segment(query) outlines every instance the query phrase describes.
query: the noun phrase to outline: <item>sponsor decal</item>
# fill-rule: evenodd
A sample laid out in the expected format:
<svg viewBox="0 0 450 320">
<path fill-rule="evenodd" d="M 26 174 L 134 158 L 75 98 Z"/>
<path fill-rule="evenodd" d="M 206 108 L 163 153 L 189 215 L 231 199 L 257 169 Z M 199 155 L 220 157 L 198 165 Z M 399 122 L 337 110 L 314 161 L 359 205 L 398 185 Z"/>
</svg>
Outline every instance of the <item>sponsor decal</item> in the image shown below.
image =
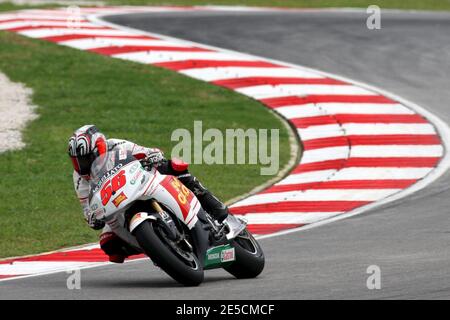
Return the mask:
<svg viewBox="0 0 450 320">
<path fill-rule="evenodd" d="M 137 172 L 130 182 L 130 184 L 134 185 L 139 178 L 141 176 L 143 172 L 141 170 Z M 130 172 L 131 174 L 131 171 Z"/>
<path fill-rule="evenodd" d="M 101 191 L 102 204 L 105 205 L 109 202 L 111 197 L 119 190 L 126 185 L 126 177 L 125 172 L 126 171 L 122 170 L 111 179 L 106 182 L 105 182 L 104 186 Z"/>
<path fill-rule="evenodd" d="M 92 192 L 94 193 L 98 192 L 99 189 L 106 180 L 110 177 L 115 174 L 122 168 L 123 164 L 120 164 L 115 167 L 107 172 L 99 181 L 96 186 L 93 190 Z"/>
<path fill-rule="evenodd" d="M 120 149 L 119 152 L 119 160 L 125 160 L 127 157 L 127 153 L 124 149 Z"/>
<path fill-rule="evenodd" d="M 137 220 L 141 218 L 142 218 L 142 213 L 137 213 L 137 214 L 133 216 L 130 222 L 130 226 L 132 224 Z"/>
<path fill-rule="evenodd" d="M 235 249 L 233 248 L 225 250 L 224 249 L 221 253 L 221 262 L 227 262 L 234 261 L 235 259 Z"/>
<path fill-rule="evenodd" d="M 120 207 L 118 206 L 124 201 L 128 199 L 124 193 L 125 192 L 122 192 L 112 201 L 113 203 L 116 207 Z"/>
<path fill-rule="evenodd" d="M 191 203 L 194 196 L 192 192 L 174 176 L 166 176 L 160 183 L 161 186 L 164 187 L 177 202 L 181 211 L 185 220 L 187 218 L 191 209 Z"/>
<path fill-rule="evenodd" d="M 169 220 L 170 219 L 170 215 L 164 211 L 162 211 L 159 213 L 161 217 L 165 220 Z"/>
<path fill-rule="evenodd" d="M 148 217 L 148 214 L 144 212 L 140 212 L 140 213 L 135 214 L 131 219 L 128 226 L 133 227 L 133 224 L 142 219 L 146 219 L 144 218 Z"/>
<path fill-rule="evenodd" d="M 211 253 L 213 254 L 208 254 L 208 260 L 215 260 L 220 258 L 220 257 L 219 253 Z"/>
<path fill-rule="evenodd" d="M 140 167 L 142 166 L 138 163 L 134 164 L 131 168 L 130 167 L 129 174 L 132 174 Z"/>
<path fill-rule="evenodd" d="M 223 266 L 224 264 L 228 264 L 236 260 L 235 253 L 235 249 L 228 244 L 227 245 L 223 245 L 215 247 L 209 249 L 205 255 L 205 265 L 204 267 L 206 270 Z"/>
</svg>

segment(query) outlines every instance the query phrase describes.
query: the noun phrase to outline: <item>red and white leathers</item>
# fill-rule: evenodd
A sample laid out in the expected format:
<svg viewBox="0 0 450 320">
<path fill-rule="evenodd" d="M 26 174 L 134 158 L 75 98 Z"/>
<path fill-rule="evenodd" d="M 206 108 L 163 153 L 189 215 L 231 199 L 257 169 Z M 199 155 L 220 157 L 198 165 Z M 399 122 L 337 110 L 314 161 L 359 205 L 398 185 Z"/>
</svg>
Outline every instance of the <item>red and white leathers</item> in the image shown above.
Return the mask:
<svg viewBox="0 0 450 320">
<path fill-rule="evenodd" d="M 200 183 L 197 178 L 190 174 L 188 170 L 188 164 L 178 159 L 167 160 L 160 149 L 156 148 L 146 148 L 129 141 L 117 139 L 108 139 L 107 142 L 108 151 L 116 150 L 119 148 L 125 151 L 130 151 L 136 159 L 140 160 L 146 158 L 151 160 L 151 162 L 157 164 L 159 173 L 177 176 L 180 181 L 195 194 L 204 209 L 219 221 L 223 221 L 228 215 L 228 208 Z M 100 238 L 100 245 L 103 250 L 109 257 L 111 262 L 115 262 L 122 263 L 127 256 L 140 252 L 128 244 L 136 241 L 133 239 L 128 239 L 124 241 L 114 234 L 111 228 L 106 224 L 103 228 Z M 83 210 L 86 221 L 90 222 L 89 192 L 90 194 L 89 176 L 82 176 L 74 170 L 73 179 L 75 190 Z"/>
<path fill-rule="evenodd" d="M 134 157 L 138 160 L 148 157 L 155 154 L 160 154 L 161 159 L 164 159 L 163 154 L 161 150 L 157 148 L 147 148 L 126 140 L 116 139 L 107 139 L 108 152 L 119 148 L 126 151 L 131 151 Z M 81 176 L 74 169 L 73 176 L 74 187 L 78 198 L 82 207 L 85 218 L 88 222 L 90 210 L 89 205 L 89 193 L 90 189 L 89 182 L 89 176 Z"/>
<path fill-rule="evenodd" d="M 124 241 L 114 234 L 110 226 L 107 223 L 103 228 L 100 238 L 100 245 L 103 250 L 109 257 L 110 261 L 119 263 L 123 262 L 125 257 L 140 252 L 135 252 L 132 247 L 126 245 Z M 157 148 L 148 148 L 141 146 L 129 141 L 118 139 L 108 139 L 107 141 L 108 151 L 119 149 L 126 151 L 131 151 L 134 157 L 139 160 L 150 157 L 150 156 L 164 159 L 162 151 Z M 83 210 L 84 216 L 88 223 L 90 220 L 89 192 L 90 194 L 89 176 L 81 176 L 78 172 L 74 170 L 73 175 L 74 188 Z"/>
</svg>

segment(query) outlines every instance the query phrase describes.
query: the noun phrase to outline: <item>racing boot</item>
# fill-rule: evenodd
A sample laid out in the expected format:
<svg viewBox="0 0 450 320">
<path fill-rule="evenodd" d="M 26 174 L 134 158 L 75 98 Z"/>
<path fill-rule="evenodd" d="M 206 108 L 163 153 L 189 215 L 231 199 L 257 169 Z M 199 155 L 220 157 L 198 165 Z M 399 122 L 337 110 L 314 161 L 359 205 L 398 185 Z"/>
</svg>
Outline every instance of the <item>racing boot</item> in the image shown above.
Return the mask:
<svg viewBox="0 0 450 320">
<path fill-rule="evenodd" d="M 188 172 L 178 176 L 178 179 L 188 188 L 195 194 L 203 208 L 216 220 L 221 223 L 228 217 L 229 211 L 226 205 L 219 200 L 208 190 L 199 182 L 197 178 L 193 176 Z"/>
<path fill-rule="evenodd" d="M 204 210 L 205 210 L 217 221 L 222 224 L 224 221 L 229 220 L 228 225 L 230 229 L 234 229 L 236 230 L 244 228 L 246 224 L 239 219 L 237 219 L 230 214 L 228 208 L 200 183 L 196 177 L 192 176 L 188 170 L 189 164 L 180 159 L 174 158 L 168 161 L 164 160 L 158 167 L 159 171 L 164 174 L 173 174 L 188 188 L 194 193 L 199 200 Z"/>
</svg>

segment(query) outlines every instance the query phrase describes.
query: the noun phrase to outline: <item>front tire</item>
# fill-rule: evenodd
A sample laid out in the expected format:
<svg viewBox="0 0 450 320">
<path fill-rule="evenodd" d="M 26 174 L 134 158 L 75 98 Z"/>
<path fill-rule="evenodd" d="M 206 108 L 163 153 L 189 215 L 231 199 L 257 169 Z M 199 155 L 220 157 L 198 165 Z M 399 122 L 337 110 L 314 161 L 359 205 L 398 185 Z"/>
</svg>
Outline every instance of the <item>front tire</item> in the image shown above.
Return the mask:
<svg viewBox="0 0 450 320">
<path fill-rule="evenodd" d="M 231 241 L 231 245 L 235 248 L 235 255 L 236 259 L 230 266 L 224 267 L 225 270 L 234 276 L 239 279 L 254 278 L 258 276 L 263 271 L 265 264 L 265 258 L 261 247 L 251 233 L 246 230 L 244 230 L 241 234 Z"/>
<path fill-rule="evenodd" d="M 148 220 L 137 226 L 133 233 L 142 249 L 151 259 L 157 265 L 175 280 L 186 286 L 197 286 L 203 282 L 204 276 L 203 268 L 195 254 L 186 252 L 186 256 L 184 260 L 180 252 L 178 254 L 174 243 L 170 243 L 170 240 L 164 237 L 155 224 Z"/>
</svg>

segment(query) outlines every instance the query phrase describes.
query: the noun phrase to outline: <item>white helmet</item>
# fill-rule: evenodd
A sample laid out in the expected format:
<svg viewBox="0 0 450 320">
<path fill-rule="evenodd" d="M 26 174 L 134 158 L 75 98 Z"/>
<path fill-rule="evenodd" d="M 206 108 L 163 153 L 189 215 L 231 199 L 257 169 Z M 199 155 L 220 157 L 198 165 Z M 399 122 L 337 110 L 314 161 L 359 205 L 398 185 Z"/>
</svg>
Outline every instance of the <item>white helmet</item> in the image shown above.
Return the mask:
<svg viewBox="0 0 450 320">
<path fill-rule="evenodd" d="M 86 125 L 76 130 L 73 135 L 69 139 L 68 148 L 68 152 L 73 164 L 74 170 L 83 176 L 89 175 L 92 162 L 100 155 L 106 153 L 107 149 L 107 144 L 105 136 L 97 129 L 95 125 Z"/>
</svg>

